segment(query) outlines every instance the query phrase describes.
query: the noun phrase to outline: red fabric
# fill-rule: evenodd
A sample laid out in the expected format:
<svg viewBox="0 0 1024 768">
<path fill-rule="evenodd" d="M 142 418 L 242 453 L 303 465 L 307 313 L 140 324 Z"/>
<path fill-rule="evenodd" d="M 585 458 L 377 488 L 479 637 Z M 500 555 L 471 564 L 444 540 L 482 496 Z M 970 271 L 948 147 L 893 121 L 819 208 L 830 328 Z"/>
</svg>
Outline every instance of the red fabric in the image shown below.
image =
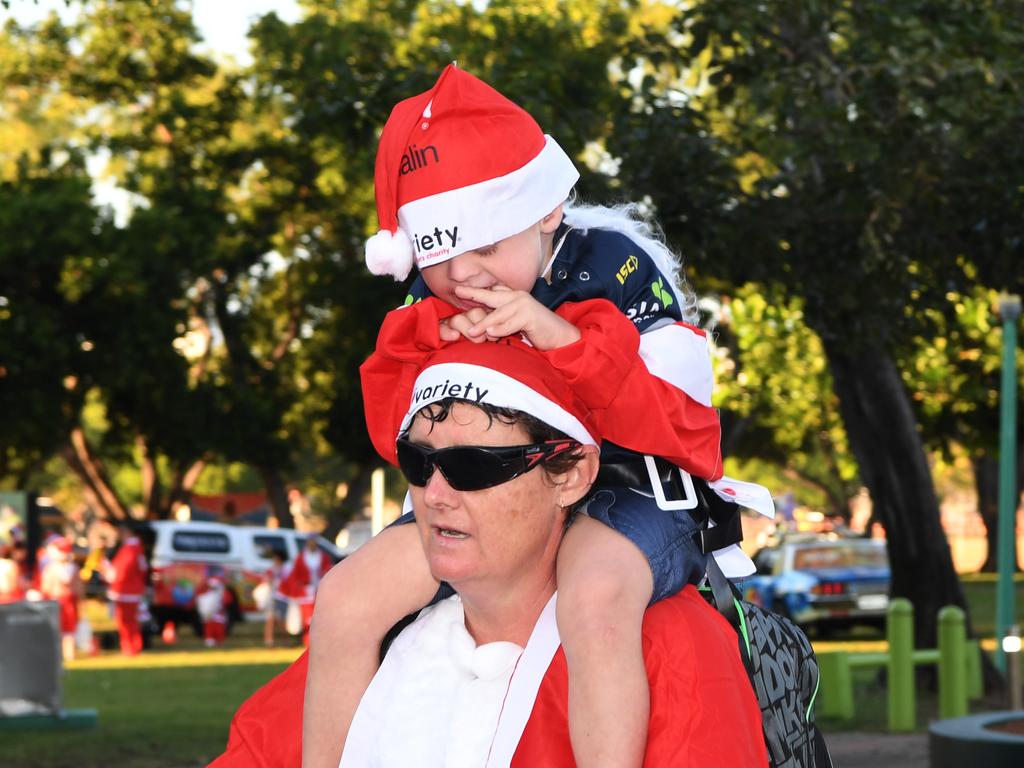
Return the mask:
<svg viewBox="0 0 1024 768">
<path fill-rule="evenodd" d="M 393 109 L 382 131 L 375 164 L 375 191 L 380 228 L 394 231 L 397 226 L 397 210 L 406 203 L 504 176 L 522 167 L 539 155 L 545 145 L 544 134 L 537 122 L 524 110 L 484 82 L 452 64 L 446 67 L 430 90 L 399 102 Z M 415 148 L 432 147 L 439 161 L 420 165 L 415 158 Z M 429 103 L 430 117 L 423 116 Z"/>
<path fill-rule="evenodd" d="M 115 601 L 114 605 L 115 615 L 115 621 L 118 629 L 121 653 L 130 656 L 140 653 L 143 647 L 143 640 L 138 617 L 138 602 L 122 601 Z"/>
<path fill-rule="evenodd" d="M 367 429 L 378 453 L 390 463 L 395 464 L 395 438 L 408 409 L 417 375 L 429 364 L 449 362 L 477 363 L 500 370 L 543 393 L 577 417 L 591 434 L 633 451 L 661 456 L 697 476 L 712 480 L 722 476 L 721 432 L 717 411 L 696 401 L 674 385 L 650 373 L 639 353 L 640 335 L 633 324 L 609 300 L 597 299 L 561 305 L 555 312 L 579 328 L 582 335 L 579 342 L 542 353 L 513 338 L 503 340 L 500 347 L 490 344 L 459 344 L 450 355 L 446 350 L 456 344 L 441 341 L 438 328 L 440 320 L 455 314 L 458 310 L 432 297 L 410 306 L 391 311 L 384 320 L 375 351 L 360 369 Z M 528 372 L 549 370 L 551 366 L 561 374 L 555 382 L 549 374 L 540 382 Z M 536 365 L 538 355 L 548 360 L 552 366 Z"/>
<path fill-rule="evenodd" d="M 304 652 L 299 659 L 261 688 L 242 704 L 232 720 L 226 751 L 211 764 L 210 768 L 298 768 L 301 763 L 301 738 L 303 702 L 309 653 Z"/>
<path fill-rule="evenodd" d="M 661 601 L 647 611 L 644 623 L 644 652 L 651 689 L 651 716 L 644 768 L 748 768 L 768 765 L 758 705 L 739 656 L 736 634 L 723 618 L 707 605 L 691 585 L 679 594 Z M 305 652 L 295 663 L 256 692 L 240 708 L 233 719 L 226 752 L 212 764 L 213 768 L 290 768 L 301 764 L 301 717 L 308 657 Z M 512 768 L 560 768 L 574 765 L 567 725 L 567 677 L 564 654 L 559 650 L 552 662 L 538 692 L 536 703 L 512 762 Z"/>
<path fill-rule="evenodd" d="M 217 644 L 222 644 L 226 637 L 226 621 L 220 619 L 212 618 L 204 622 L 204 640 L 212 641 Z"/>
<path fill-rule="evenodd" d="M 121 545 L 111 563 L 109 578 L 109 593 L 113 599 L 140 599 L 145 590 L 145 580 L 148 569 L 141 542 L 135 538 L 129 538 Z"/>
<path fill-rule="evenodd" d="M 301 602 L 312 602 L 315 596 L 314 591 L 308 588 L 314 585 L 312 575 L 305 561 L 305 549 L 297 555 L 289 572 L 281 582 L 279 591 L 282 595 Z M 320 551 L 320 571 L 316 582 L 323 578 L 333 565 L 329 557 L 324 553 Z"/>
<path fill-rule="evenodd" d="M 59 608 L 59 614 L 60 626 L 62 634 L 70 634 L 74 633 L 77 627 L 79 617 L 78 606 L 78 601 L 76 596 L 70 594 L 61 597 L 57 600 Z"/>
<path fill-rule="evenodd" d="M 4 572 L 0 574 L 3 578 L 0 582 L 0 603 L 16 602 L 25 599 L 26 585 L 25 567 L 20 563 L 12 559 L 4 559 L 0 564 Z"/>
<path fill-rule="evenodd" d="M 654 604 L 646 613 L 644 624 L 644 652 L 651 693 L 651 715 L 644 768 L 745 768 L 768 765 L 758 704 L 739 655 L 736 634 L 726 621 L 690 585 L 677 595 Z M 574 765 L 567 723 L 567 675 L 565 657 L 560 648 L 541 685 L 535 705 L 510 768 L 557 768 Z"/>
<path fill-rule="evenodd" d="M 583 302 L 562 304 L 555 312 L 579 328 L 582 337 L 576 343 L 542 353 L 565 377 L 595 412 L 601 437 L 626 449 L 662 457 L 700 478 L 715 480 L 722 476 L 721 429 L 717 411 L 694 400 L 674 385 L 650 373 L 639 354 L 640 334 L 632 323 L 612 304 L 601 298 Z"/>
</svg>

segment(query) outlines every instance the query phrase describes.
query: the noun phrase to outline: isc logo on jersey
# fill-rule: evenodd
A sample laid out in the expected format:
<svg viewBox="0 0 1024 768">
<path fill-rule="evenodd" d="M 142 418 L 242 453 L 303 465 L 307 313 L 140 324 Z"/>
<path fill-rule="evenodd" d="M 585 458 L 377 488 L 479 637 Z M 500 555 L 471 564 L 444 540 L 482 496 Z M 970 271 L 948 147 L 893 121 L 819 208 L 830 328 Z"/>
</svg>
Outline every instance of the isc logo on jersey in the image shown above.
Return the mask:
<svg viewBox="0 0 1024 768">
<path fill-rule="evenodd" d="M 636 271 L 638 264 L 638 258 L 634 255 L 630 255 L 626 261 L 618 270 L 616 274 L 616 277 L 620 283 L 624 285 L 630 274 Z"/>
</svg>

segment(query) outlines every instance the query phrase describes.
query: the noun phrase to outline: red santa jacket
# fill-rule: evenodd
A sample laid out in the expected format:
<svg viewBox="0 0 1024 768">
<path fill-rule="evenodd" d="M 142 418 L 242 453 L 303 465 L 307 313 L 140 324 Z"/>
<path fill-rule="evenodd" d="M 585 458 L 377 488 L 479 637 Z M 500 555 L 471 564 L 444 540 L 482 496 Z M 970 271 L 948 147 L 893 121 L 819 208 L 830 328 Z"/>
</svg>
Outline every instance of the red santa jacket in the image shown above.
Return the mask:
<svg viewBox="0 0 1024 768">
<path fill-rule="evenodd" d="M 148 566 L 140 540 L 135 537 L 130 537 L 124 541 L 114 557 L 107 575 L 109 584 L 108 595 L 113 600 L 127 602 L 136 602 L 140 601 L 145 590 L 145 582 Z"/>
<path fill-rule="evenodd" d="M 651 692 L 651 715 L 644 768 L 694 768 L 714 765 L 718 768 L 747 768 L 768 765 L 758 705 L 739 656 L 735 632 L 690 586 L 679 594 L 658 603 L 647 611 L 644 624 L 644 651 Z M 233 718 L 227 751 L 212 764 L 213 768 L 282 768 L 301 765 L 301 718 L 307 663 L 306 654 L 246 701 Z M 544 672 L 533 697 L 525 727 L 513 732 L 511 768 L 567 768 L 574 765 L 567 725 L 567 673 L 564 655 L 559 648 Z"/>
<path fill-rule="evenodd" d="M 318 552 L 320 560 L 319 573 L 315 574 L 311 573 L 305 557 L 307 551 L 303 549 L 297 556 L 286 576 L 282 579 L 279 590 L 282 595 L 303 602 L 313 602 L 315 595 L 315 589 L 319 582 L 333 565 L 331 560 L 324 552 Z"/>
</svg>

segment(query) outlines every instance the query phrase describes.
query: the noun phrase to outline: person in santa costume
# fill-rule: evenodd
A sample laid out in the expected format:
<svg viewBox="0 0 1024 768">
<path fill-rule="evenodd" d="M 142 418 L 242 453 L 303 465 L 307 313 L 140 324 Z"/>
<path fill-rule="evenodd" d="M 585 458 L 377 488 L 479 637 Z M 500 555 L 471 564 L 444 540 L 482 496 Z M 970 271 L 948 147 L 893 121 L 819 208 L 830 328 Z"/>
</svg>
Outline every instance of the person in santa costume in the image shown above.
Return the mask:
<svg viewBox="0 0 1024 768">
<path fill-rule="evenodd" d="M 317 546 L 316 536 L 309 535 L 302 550 L 297 557 L 286 576 L 281 580 L 279 591 L 285 597 L 298 603 L 302 612 L 304 642 L 308 645 L 309 639 L 309 628 L 313 614 L 316 595 L 321 581 L 333 565 L 331 558 Z"/>
<path fill-rule="evenodd" d="M 714 551 L 728 576 L 749 575 L 754 566 L 736 545 L 742 534 L 736 501 L 772 515 L 771 495 L 765 489 L 723 477 L 718 414 L 711 405 L 712 375 L 707 337 L 697 325 L 696 297 L 680 280 L 680 261 L 627 206 L 616 209 L 568 203 L 579 174 L 564 150 L 524 110 L 475 77 L 451 65 L 430 90 L 397 104 L 383 130 L 377 156 L 375 187 L 380 231 L 366 243 L 369 270 L 404 280 L 415 264 L 419 272 L 405 303 L 436 296 L 459 310 L 442 320 L 441 337 L 490 341 L 522 333 L 540 350 L 562 350 L 569 359 L 582 330 L 554 310 L 588 299 L 607 299 L 639 332 L 628 353 L 647 379 L 603 415 L 602 471 L 588 519 L 572 528 L 560 555 L 561 596 L 558 618 L 571 672 L 570 713 L 578 763 L 585 768 L 596 765 L 637 766 L 642 758 L 648 694 L 641 655 L 641 620 L 645 607 L 704 577 L 707 553 Z M 417 554 L 415 532 L 396 527 L 372 542 L 358 558 L 349 558 L 323 586 L 312 633 L 305 767 L 333 767 L 354 707 L 376 667 L 376 646 L 397 618 L 426 604 L 434 586 Z M 659 440 L 632 448 L 637 411 L 657 408 Z M 608 366 L 587 373 L 611 388 L 623 386 L 616 368 Z"/>
<path fill-rule="evenodd" d="M 59 607 L 59 620 L 62 639 L 62 654 L 65 661 L 73 660 L 75 656 L 75 634 L 79 619 L 79 603 L 84 593 L 84 587 L 79 574 L 79 568 L 74 559 L 72 541 L 66 537 L 62 537 L 49 545 L 51 551 L 48 555 L 46 566 L 42 569 L 40 588 L 44 599 L 56 601 Z"/>
<path fill-rule="evenodd" d="M 145 591 L 148 564 L 141 541 L 129 525 L 123 523 L 118 529 L 120 545 L 106 570 L 105 576 L 108 583 L 108 597 L 114 605 L 115 620 L 118 630 L 121 654 L 132 656 L 140 653 L 143 647 L 143 638 L 140 624 L 139 613 Z"/>
<path fill-rule="evenodd" d="M 556 619 L 561 571 L 557 554 L 597 474 L 602 409 L 594 405 L 592 383 L 556 352 L 542 352 L 516 337 L 489 344 L 440 340 L 438 321 L 455 310 L 433 299 L 388 316 L 375 353 L 361 369 L 368 428 L 376 448 L 388 460 L 397 463 L 410 484 L 417 537 L 432 577 L 453 587 L 455 594 L 428 607 L 398 635 L 360 702 L 346 740 L 340 765 L 364 768 L 395 766 L 576 766 L 568 725 L 568 674 Z M 767 764 L 758 706 L 739 655 L 735 631 L 690 585 L 648 610 L 643 622 L 643 654 L 652 710 L 644 741 L 643 766 L 753 766 Z M 301 732 L 294 708 L 305 693 L 302 659 L 245 703 L 234 719 L 227 751 L 214 767 L 297 765 L 302 756 Z M 579 351 L 589 362 L 617 364 L 625 382 L 640 373 L 610 353 L 637 331 L 611 304 L 598 301 L 578 305 L 570 315 L 589 331 Z M 372 391 L 395 393 L 372 403 L 366 396 Z"/>
<path fill-rule="evenodd" d="M 196 607 L 203 621 L 203 628 L 204 642 L 207 647 L 220 647 L 226 639 L 228 622 L 228 610 L 234 599 L 232 593 L 227 588 L 222 577 L 218 575 L 212 575 L 206 581 L 203 587 L 196 595 Z"/>
</svg>

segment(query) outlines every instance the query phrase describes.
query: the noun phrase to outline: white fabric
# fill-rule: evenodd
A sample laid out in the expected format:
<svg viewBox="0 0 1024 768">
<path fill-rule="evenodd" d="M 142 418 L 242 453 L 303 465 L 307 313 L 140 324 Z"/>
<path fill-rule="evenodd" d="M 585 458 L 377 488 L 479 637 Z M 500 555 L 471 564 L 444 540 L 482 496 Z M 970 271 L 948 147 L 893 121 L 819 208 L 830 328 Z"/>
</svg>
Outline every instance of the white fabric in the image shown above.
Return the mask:
<svg viewBox="0 0 1024 768">
<path fill-rule="evenodd" d="M 424 610 L 417 619 L 399 635 L 367 689 L 354 716 L 339 768 L 479 768 L 486 764 L 511 677 L 524 650 L 513 643 L 497 642 L 477 647 L 465 627 L 463 607 L 457 595 Z"/>
<path fill-rule="evenodd" d="M 425 406 L 448 397 L 455 397 L 478 403 L 511 408 L 527 413 L 583 444 L 596 445 L 596 441 L 579 420 L 560 405 L 519 381 L 493 369 L 475 365 L 459 363 L 443 363 L 426 368 L 416 379 L 409 409 L 400 427 L 400 434 L 406 431 L 414 415 Z"/>
<path fill-rule="evenodd" d="M 322 555 L 319 549 L 311 551 L 305 548 L 303 550 L 303 557 L 309 573 L 310 581 L 306 591 L 314 594 L 322 576 L 321 572 L 322 562 Z"/>
<path fill-rule="evenodd" d="M 758 484 L 738 480 L 724 476 L 717 480 L 708 484 L 722 499 L 735 502 L 739 505 L 753 510 L 769 518 L 774 518 L 775 514 L 774 500 L 769 490 Z"/>
<path fill-rule="evenodd" d="M 677 323 L 645 332 L 640 338 L 639 354 L 650 373 L 670 383 L 704 406 L 712 407 L 713 374 L 707 338 L 697 330 L 686 325 Z"/>
<path fill-rule="evenodd" d="M 412 242 L 417 267 L 421 269 L 450 259 L 464 252 L 487 246 L 526 230 L 564 202 L 580 176 L 570 159 L 551 136 L 545 136 L 545 146 L 537 156 L 518 169 L 503 176 L 422 198 L 402 205 L 398 211 L 399 225 Z"/>
<path fill-rule="evenodd" d="M 486 768 L 506 768 L 510 763 L 533 708 L 540 685 L 560 644 L 556 620 L 557 592 L 549 600 L 537 622 L 511 681 L 493 742 Z"/>
<path fill-rule="evenodd" d="M 724 575 L 731 579 L 746 577 L 754 573 L 757 569 L 749 556 L 735 543 L 712 553 Z"/>
</svg>

